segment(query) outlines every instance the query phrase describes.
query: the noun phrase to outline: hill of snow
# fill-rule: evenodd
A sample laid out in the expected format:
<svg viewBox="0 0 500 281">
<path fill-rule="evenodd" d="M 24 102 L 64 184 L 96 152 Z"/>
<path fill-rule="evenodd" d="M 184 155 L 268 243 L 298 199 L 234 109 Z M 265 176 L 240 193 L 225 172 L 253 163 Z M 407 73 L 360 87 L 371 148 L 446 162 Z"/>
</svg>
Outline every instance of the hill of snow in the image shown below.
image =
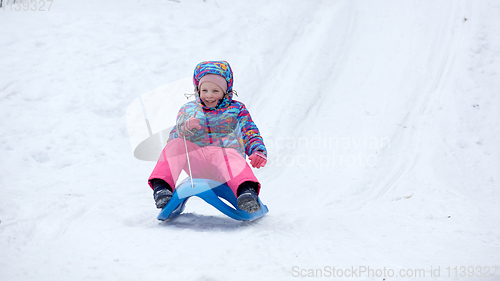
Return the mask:
<svg viewBox="0 0 500 281">
<path fill-rule="evenodd" d="M 168 1 L 123 0 L 53 1 L 49 11 L 38 11 L 33 2 L 5 3 L 0 12 L 0 280 L 293 280 L 299 277 L 353 276 L 355 280 L 406 280 L 410 274 L 428 280 L 461 280 L 464 273 L 472 280 L 484 280 L 479 276 L 494 275 L 488 280 L 499 280 L 500 252 L 500 72 L 500 3 L 494 0 L 356 1 L 268 1 L 190 0 Z M 254 171 L 262 184 L 261 198 L 271 211 L 264 218 L 250 223 L 231 220 L 201 200 L 191 199 L 184 213 L 171 222 L 159 222 L 147 179 L 155 164 L 133 158 L 126 118 L 127 105 L 142 94 L 170 82 L 192 75 L 193 68 L 199 61 L 225 59 L 233 68 L 238 99 L 246 104 L 261 131 L 269 151 L 268 167 Z"/>
</svg>

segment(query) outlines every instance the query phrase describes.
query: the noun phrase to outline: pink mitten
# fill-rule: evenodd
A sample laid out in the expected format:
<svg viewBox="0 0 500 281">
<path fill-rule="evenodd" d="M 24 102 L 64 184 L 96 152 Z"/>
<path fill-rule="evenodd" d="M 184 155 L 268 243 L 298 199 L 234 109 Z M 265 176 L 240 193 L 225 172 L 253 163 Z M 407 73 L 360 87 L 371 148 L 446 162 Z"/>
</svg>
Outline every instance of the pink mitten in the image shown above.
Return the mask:
<svg viewBox="0 0 500 281">
<path fill-rule="evenodd" d="M 190 130 L 194 128 L 198 130 L 199 129 L 202 127 L 198 124 L 200 124 L 200 120 L 195 118 L 189 118 L 185 123 L 188 130 Z"/>
<path fill-rule="evenodd" d="M 200 124 L 200 120 L 192 117 L 188 119 L 181 125 L 179 132 L 182 135 L 194 135 L 196 131 L 197 130 L 201 128 Z"/>
<path fill-rule="evenodd" d="M 260 168 L 265 166 L 267 162 L 267 158 L 265 154 L 264 153 L 260 151 L 256 151 L 251 155 L 249 157 L 250 162 L 253 168 Z"/>
</svg>

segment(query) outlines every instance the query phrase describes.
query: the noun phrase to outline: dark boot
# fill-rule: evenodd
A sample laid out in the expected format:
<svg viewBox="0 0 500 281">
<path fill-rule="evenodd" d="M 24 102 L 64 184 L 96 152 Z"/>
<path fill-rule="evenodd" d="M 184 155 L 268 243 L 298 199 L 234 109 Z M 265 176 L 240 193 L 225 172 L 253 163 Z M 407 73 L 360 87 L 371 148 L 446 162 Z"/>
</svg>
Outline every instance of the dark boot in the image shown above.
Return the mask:
<svg viewBox="0 0 500 281">
<path fill-rule="evenodd" d="M 253 182 L 245 182 L 240 185 L 238 189 L 237 206 L 241 209 L 249 213 L 254 213 L 260 210 L 261 207 L 258 201 L 258 196 L 256 190 L 257 184 Z"/>
<path fill-rule="evenodd" d="M 162 209 L 169 202 L 172 197 L 172 190 L 171 188 L 164 180 L 160 179 L 152 179 L 150 181 L 153 187 L 153 194 L 156 206 L 158 209 Z"/>
</svg>

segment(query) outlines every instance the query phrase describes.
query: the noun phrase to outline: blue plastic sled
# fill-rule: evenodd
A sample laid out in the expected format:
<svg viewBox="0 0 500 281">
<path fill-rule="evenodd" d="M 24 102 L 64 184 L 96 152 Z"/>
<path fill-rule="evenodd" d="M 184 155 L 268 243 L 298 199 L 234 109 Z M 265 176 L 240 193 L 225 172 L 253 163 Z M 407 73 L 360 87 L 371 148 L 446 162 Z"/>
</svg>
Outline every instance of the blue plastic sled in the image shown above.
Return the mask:
<svg viewBox="0 0 500 281">
<path fill-rule="evenodd" d="M 188 200 L 192 196 L 197 196 L 213 206 L 220 211 L 230 217 L 236 220 L 251 221 L 259 218 L 268 213 L 268 207 L 261 202 L 260 198 L 258 199 L 261 206 L 261 210 L 251 214 L 238 208 L 237 205 L 237 199 L 232 191 L 227 184 L 207 179 L 193 179 L 194 187 L 192 187 L 190 178 L 188 177 L 176 188 L 171 199 L 166 206 L 162 209 L 157 218 L 159 220 L 165 220 L 176 217 L 178 215 L 183 211 Z M 220 197 L 224 199 L 231 204 L 230 206 L 219 198 Z"/>
</svg>

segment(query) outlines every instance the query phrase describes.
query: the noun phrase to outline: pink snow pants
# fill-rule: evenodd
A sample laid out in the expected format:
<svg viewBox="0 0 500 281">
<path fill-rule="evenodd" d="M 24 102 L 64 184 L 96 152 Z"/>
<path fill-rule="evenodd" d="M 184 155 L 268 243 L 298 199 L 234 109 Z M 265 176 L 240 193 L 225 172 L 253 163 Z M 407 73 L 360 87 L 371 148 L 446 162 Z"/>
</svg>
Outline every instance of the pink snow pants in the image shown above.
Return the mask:
<svg viewBox="0 0 500 281">
<path fill-rule="evenodd" d="M 191 169 L 193 178 L 205 178 L 229 184 L 228 185 L 236 196 L 239 185 L 246 181 L 256 182 L 258 185 L 258 194 L 260 190 L 260 184 L 246 161 L 235 149 L 229 148 L 223 148 L 216 146 L 211 146 L 201 147 L 189 141 L 186 141 Z M 152 186 L 149 180 L 157 178 L 166 181 L 175 191 L 175 185 L 182 170 L 184 170 L 189 176 L 189 171 L 186 154 L 186 149 L 184 139 L 178 138 L 169 141 L 163 150 L 157 163 L 148 181 L 150 186 Z"/>
</svg>

